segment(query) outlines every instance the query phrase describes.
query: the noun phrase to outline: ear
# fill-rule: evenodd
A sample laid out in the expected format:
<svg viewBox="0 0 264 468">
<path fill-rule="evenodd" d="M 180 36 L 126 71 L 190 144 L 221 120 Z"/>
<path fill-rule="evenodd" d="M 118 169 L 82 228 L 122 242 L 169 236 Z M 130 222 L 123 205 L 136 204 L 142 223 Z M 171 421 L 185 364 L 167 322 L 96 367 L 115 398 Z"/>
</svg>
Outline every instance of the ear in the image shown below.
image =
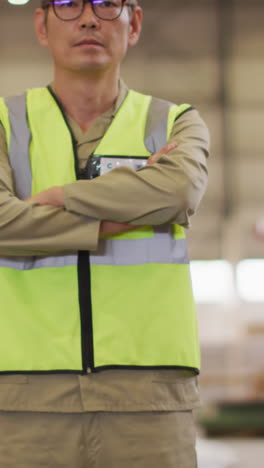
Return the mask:
<svg viewBox="0 0 264 468">
<path fill-rule="evenodd" d="M 137 44 L 137 43 L 139 39 L 142 27 L 143 16 L 143 12 L 141 8 L 139 6 L 135 6 L 132 11 L 132 13 L 130 23 L 130 28 L 129 32 L 128 45 L 131 47 Z"/>
<path fill-rule="evenodd" d="M 44 10 L 40 8 L 39 8 L 35 11 L 34 16 L 34 26 L 36 35 L 39 42 L 42 46 L 47 47 L 48 43 L 47 34 L 47 21 L 46 14 Z"/>
</svg>

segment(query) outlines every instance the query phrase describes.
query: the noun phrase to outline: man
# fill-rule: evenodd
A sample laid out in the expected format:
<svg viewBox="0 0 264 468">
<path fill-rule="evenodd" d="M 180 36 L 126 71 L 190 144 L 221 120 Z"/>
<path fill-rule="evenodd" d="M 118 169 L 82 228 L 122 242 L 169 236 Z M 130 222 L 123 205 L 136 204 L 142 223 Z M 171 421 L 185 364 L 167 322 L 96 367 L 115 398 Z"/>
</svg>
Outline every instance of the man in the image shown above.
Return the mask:
<svg viewBox="0 0 264 468">
<path fill-rule="evenodd" d="M 199 371 L 196 322 L 190 283 L 184 231 L 205 190 L 207 176 L 208 132 L 196 110 L 187 105 L 177 106 L 128 90 L 120 78 L 120 64 L 128 49 L 139 41 L 142 21 L 142 10 L 136 1 L 93 1 L 43 0 L 34 18 L 38 41 L 50 51 L 54 65 L 54 80 L 48 88 L 31 90 L 24 96 L 0 101 L 0 220 L 0 266 L 2 302 L 0 356 L 0 465 L 4 467 L 107 467 L 118 468 L 173 467 L 190 468 L 196 466 L 195 435 L 192 410 L 200 404 L 196 376 Z"/>
</svg>

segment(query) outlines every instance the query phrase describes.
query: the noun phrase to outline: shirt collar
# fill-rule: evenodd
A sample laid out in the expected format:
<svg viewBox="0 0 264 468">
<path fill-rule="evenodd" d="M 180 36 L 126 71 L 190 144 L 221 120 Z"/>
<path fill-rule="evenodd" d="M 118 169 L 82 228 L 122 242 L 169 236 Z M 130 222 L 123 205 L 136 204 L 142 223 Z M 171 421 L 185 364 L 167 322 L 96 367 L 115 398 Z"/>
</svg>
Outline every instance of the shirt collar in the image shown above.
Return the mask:
<svg viewBox="0 0 264 468">
<path fill-rule="evenodd" d="M 128 88 L 124 81 L 120 78 L 119 83 L 119 89 L 117 97 L 113 105 L 104 113 L 99 117 L 103 118 L 113 118 L 122 104 L 128 93 Z M 53 82 L 49 85 L 55 95 L 54 84 Z M 70 117 L 66 113 L 67 119 L 72 120 L 74 120 Z"/>
</svg>

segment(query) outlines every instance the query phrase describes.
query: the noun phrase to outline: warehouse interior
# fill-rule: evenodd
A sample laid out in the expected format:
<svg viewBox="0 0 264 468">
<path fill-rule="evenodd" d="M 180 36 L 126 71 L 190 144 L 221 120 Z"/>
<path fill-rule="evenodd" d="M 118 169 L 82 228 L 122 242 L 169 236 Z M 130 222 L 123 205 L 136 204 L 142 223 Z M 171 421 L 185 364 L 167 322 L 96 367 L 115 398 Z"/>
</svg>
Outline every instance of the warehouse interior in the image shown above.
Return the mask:
<svg viewBox="0 0 264 468">
<path fill-rule="evenodd" d="M 204 406 L 196 415 L 199 434 L 198 449 L 201 459 L 199 468 L 259 468 L 263 466 L 264 402 L 264 291 L 263 285 L 264 269 L 264 241 L 256 235 L 255 226 L 264 216 L 263 198 L 264 150 L 262 123 L 264 112 L 263 78 L 264 74 L 264 4 L 262 0 L 141 0 L 144 11 L 144 27 L 139 45 L 130 52 L 123 65 L 122 75 L 129 87 L 179 104 L 186 102 L 198 109 L 209 128 L 211 137 L 211 148 L 208 189 L 188 233 L 193 285 L 197 304 L 202 356 L 202 370 L 200 382 Z M 18 94 L 28 88 L 44 86 L 51 81 L 52 68 L 48 53 L 37 44 L 32 25 L 32 15 L 39 2 L 31 0 L 24 5 L 12 5 L 6 0 L 0 0 L 0 46 L 1 62 L 0 87 L 2 96 Z"/>
</svg>

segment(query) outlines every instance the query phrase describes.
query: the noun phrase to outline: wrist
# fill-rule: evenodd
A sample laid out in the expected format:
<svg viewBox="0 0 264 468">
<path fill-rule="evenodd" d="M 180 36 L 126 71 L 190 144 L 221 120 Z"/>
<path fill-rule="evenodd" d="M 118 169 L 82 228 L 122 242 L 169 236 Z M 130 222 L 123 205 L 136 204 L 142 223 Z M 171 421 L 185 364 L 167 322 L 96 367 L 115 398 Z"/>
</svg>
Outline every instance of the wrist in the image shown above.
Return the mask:
<svg viewBox="0 0 264 468">
<path fill-rule="evenodd" d="M 64 206 L 64 198 L 63 187 L 61 186 L 55 186 L 53 189 L 53 201 L 52 199 L 54 205 L 59 206 Z"/>
</svg>

